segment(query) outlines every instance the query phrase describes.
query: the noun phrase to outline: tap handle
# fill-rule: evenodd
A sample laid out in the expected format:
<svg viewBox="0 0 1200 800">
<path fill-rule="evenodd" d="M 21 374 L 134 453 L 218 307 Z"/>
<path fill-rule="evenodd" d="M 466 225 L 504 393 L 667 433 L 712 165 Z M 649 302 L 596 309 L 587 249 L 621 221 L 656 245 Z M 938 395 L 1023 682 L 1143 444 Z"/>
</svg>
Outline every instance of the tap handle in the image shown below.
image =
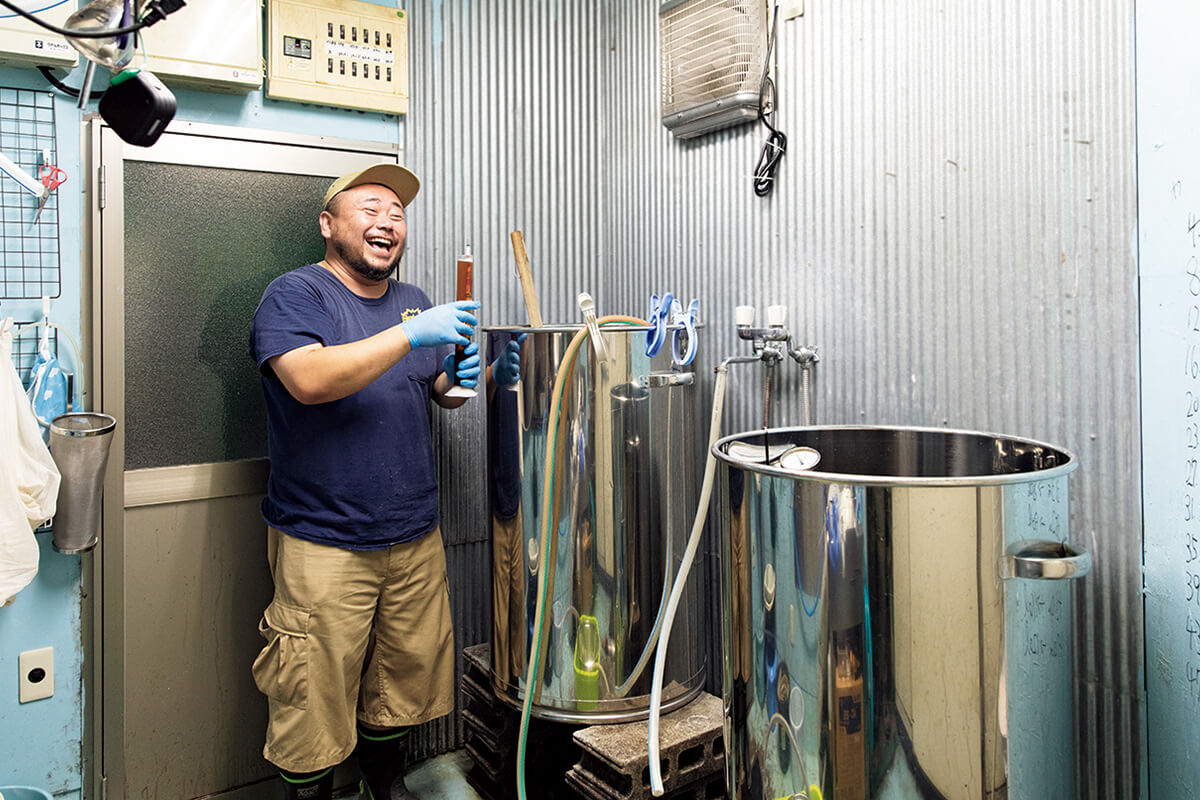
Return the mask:
<svg viewBox="0 0 1200 800">
<path fill-rule="evenodd" d="M 786 325 L 787 313 L 787 307 L 783 305 L 770 305 L 767 310 L 767 323 L 769 327 L 783 327 Z"/>
<path fill-rule="evenodd" d="M 755 320 L 756 311 L 754 306 L 746 305 L 740 305 L 735 308 L 735 325 L 740 328 L 753 327 Z"/>
</svg>

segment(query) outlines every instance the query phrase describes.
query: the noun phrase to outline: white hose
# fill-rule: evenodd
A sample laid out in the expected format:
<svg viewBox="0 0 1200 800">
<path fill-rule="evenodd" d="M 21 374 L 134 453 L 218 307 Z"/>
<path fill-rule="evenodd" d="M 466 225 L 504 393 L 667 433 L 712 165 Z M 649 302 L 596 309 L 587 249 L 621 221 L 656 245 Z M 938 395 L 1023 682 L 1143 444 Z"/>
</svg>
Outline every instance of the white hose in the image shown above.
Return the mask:
<svg viewBox="0 0 1200 800">
<path fill-rule="evenodd" d="M 693 526 L 667 605 L 658 644 L 652 681 L 649 723 L 649 763 L 652 794 L 657 797 L 664 793 L 660 761 L 659 724 L 663 675 L 672 624 L 706 522 L 716 465 L 716 459 L 711 449 L 719 437 L 728 365 L 722 364 L 717 368 L 705 470 L 699 501 Z"/>
</svg>

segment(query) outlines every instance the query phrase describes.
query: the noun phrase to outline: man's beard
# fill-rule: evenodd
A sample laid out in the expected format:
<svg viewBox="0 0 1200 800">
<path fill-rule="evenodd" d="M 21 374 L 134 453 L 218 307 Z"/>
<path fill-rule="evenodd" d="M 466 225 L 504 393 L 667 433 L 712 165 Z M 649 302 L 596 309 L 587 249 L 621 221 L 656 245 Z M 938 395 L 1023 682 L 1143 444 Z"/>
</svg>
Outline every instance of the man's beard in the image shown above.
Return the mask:
<svg viewBox="0 0 1200 800">
<path fill-rule="evenodd" d="M 370 265 L 356 252 L 351 252 L 349 247 L 340 242 L 334 241 L 334 247 L 342 261 L 357 273 L 371 281 L 380 281 L 389 277 L 394 270 L 403 253 L 403 248 L 398 248 L 396 256 L 386 268 L 377 268 Z"/>
</svg>

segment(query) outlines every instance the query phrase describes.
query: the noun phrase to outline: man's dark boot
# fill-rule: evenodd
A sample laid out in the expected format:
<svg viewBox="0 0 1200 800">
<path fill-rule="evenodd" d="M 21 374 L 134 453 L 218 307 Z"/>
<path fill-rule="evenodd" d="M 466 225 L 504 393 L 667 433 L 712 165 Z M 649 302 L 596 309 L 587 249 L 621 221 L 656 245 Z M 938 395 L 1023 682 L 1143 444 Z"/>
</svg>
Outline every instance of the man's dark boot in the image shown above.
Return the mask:
<svg viewBox="0 0 1200 800">
<path fill-rule="evenodd" d="M 366 729 L 360 724 L 358 728 L 358 743 L 356 749 L 362 775 L 361 800 L 407 800 L 412 797 L 407 791 L 404 780 L 407 763 L 407 739 L 410 728 L 404 727 L 381 730 Z"/>
<path fill-rule="evenodd" d="M 322 771 L 310 773 L 295 773 L 282 770 L 280 774 L 284 785 L 284 800 L 331 800 L 333 785 L 333 767 Z"/>
</svg>

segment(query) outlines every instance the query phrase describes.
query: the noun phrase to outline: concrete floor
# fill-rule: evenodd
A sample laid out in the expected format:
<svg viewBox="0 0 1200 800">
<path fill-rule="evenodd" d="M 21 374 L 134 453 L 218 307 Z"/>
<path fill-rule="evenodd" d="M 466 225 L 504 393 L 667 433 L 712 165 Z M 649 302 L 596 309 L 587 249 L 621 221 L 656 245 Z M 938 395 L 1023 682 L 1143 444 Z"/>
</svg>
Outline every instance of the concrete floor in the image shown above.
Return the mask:
<svg viewBox="0 0 1200 800">
<path fill-rule="evenodd" d="M 406 784 L 413 795 L 421 800 L 432 800 L 451 797 L 455 800 L 480 800 L 481 796 L 469 785 L 464 775 L 473 764 L 469 755 L 464 749 L 444 754 L 417 764 L 406 776 Z"/>
<path fill-rule="evenodd" d="M 470 769 L 472 762 L 466 750 L 459 750 L 437 756 L 417 764 L 407 773 L 405 781 L 410 793 L 415 800 L 481 800 L 481 796 L 466 782 L 465 773 Z M 355 800 L 359 797 L 356 786 L 349 789 L 337 792 L 335 796 L 344 800 Z"/>
</svg>

